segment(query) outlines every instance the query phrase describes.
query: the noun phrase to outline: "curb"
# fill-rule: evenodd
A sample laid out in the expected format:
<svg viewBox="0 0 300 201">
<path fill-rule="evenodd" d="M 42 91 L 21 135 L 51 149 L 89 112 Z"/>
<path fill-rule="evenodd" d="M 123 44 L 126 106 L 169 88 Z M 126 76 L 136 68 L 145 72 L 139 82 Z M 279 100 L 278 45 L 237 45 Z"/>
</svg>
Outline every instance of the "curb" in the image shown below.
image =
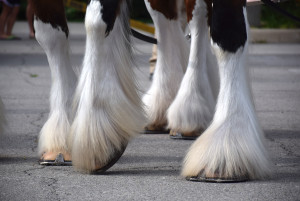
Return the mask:
<svg viewBox="0 0 300 201">
<path fill-rule="evenodd" d="M 250 41 L 254 43 L 300 43 L 300 29 L 265 29 L 251 28 L 250 31 Z M 71 36 L 74 36 L 85 37 L 85 31 L 84 24 L 82 23 L 70 22 L 68 23 L 69 27 Z M 17 35 L 19 34 L 24 35 L 29 35 L 29 31 L 27 22 L 25 21 L 17 21 L 15 24 L 14 28 L 13 33 Z M 146 27 L 150 28 L 154 26 L 149 25 Z"/>
<path fill-rule="evenodd" d="M 251 28 L 250 33 L 250 41 L 253 43 L 300 43 L 300 29 L 263 29 Z"/>
</svg>

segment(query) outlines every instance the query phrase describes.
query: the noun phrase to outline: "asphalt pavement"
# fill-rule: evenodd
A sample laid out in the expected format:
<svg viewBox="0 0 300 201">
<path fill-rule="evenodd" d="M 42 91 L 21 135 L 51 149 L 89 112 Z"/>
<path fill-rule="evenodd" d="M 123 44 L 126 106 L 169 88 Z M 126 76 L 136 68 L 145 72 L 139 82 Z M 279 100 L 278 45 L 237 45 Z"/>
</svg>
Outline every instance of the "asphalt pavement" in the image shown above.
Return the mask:
<svg viewBox="0 0 300 201">
<path fill-rule="evenodd" d="M 263 181 L 251 181 L 240 183 L 224 184 L 189 182 L 180 176 L 181 164 L 187 150 L 193 141 L 172 140 L 166 135 L 141 135 L 130 142 L 123 156 L 105 175 L 90 175 L 77 172 L 71 167 L 47 167 L 38 165 L 37 145 L 38 135 L 49 113 L 49 93 L 51 81 L 50 72 L 45 54 L 37 42 L 28 37 L 29 31 L 25 22 L 17 22 L 13 32 L 23 40 L 15 41 L 0 41 L 0 95 L 6 108 L 7 128 L 0 140 L 0 201 L 37 200 L 171 200 L 203 200 L 207 201 L 224 200 L 264 200 L 293 201 L 300 200 L 300 43 L 271 43 L 251 44 L 249 48 L 249 64 L 256 108 L 259 120 L 265 132 L 267 140 L 267 145 L 274 168 L 272 177 Z M 150 85 L 148 61 L 151 54 L 152 45 L 134 39 L 136 57 L 138 66 L 136 72 L 144 93 Z M 73 22 L 70 26 L 70 43 L 72 55 L 72 64 L 80 67 L 83 56 L 85 43 L 84 28 L 83 24 Z"/>
</svg>

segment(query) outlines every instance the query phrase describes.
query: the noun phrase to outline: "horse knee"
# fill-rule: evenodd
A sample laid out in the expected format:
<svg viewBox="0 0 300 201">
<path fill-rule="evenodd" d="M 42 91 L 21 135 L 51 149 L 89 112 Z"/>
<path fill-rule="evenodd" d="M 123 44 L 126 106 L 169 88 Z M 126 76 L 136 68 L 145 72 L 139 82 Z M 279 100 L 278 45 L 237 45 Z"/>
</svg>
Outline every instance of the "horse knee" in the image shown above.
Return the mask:
<svg viewBox="0 0 300 201">
<path fill-rule="evenodd" d="M 87 33 L 88 34 L 92 32 L 97 34 L 100 36 L 108 36 L 109 34 L 112 30 L 114 26 L 116 19 L 118 16 L 120 12 L 122 1 L 120 0 L 103 0 L 101 1 L 97 0 L 93 0 L 88 4 L 85 19 L 85 25 Z"/>
<path fill-rule="evenodd" d="M 33 10 L 35 17 L 34 24 L 36 39 L 45 50 L 46 51 L 55 49 L 56 46 L 64 41 L 68 38 L 69 32 L 65 15 L 63 1 L 59 1 L 55 3 L 49 0 L 45 1 L 33 1 Z"/>
<path fill-rule="evenodd" d="M 225 51 L 229 52 L 234 53 L 241 47 L 245 46 L 247 39 L 247 21 L 245 8 L 246 2 L 245 0 L 238 0 L 240 1 L 234 0 L 227 1 L 219 0 L 213 0 L 213 4 L 211 20 L 211 27 L 210 29 L 212 41 L 220 47 Z"/>
</svg>

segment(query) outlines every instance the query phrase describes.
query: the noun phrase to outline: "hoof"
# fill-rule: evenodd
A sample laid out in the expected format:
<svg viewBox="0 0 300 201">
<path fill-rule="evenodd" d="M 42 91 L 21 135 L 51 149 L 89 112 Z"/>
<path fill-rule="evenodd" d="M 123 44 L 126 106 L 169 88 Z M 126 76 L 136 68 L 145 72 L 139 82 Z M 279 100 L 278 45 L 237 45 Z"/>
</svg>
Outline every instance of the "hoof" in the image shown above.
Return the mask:
<svg viewBox="0 0 300 201">
<path fill-rule="evenodd" d="M 186 180 L 196 182 L 201 182 L 218 183 L 235 183 L 248 181 L 250 179 L 247 177 L 240 177 L 226 178 L 210 177 L 200 176 L 200 175 L 198 176 L 190 177 L 186 177 Z"/>
<path fill-rule="evenodd" d="M 171 139 L 180 140 L 193 140 L 197 139 L 200 135 L 199 132 L 184 133 L 178 132 L 174 130 L 171 130 L 169 134 Z"/>
<path fill-rule="evenodd" d="M 186 177 L 186 180 L 196 182 L 201 182 L 218 183 L 233 183 L 244 182 L 249 180 L 249 177 L 245 176 L 239 176 L 227 177 L 223 177 L 216 173 L 215 174 L 205 175 L 202 170 L 198 175 L 199 176 L 192 176 Z"/>
<path fill-rule="evenodd" d="M 167 134 L 171 131 L 167 129 L 166 129 L 162 126 L 147 126 L 143 129 L 145 130 L 141 133 L 144 134 Z"/>
<path fill-rule="evenodd" d="M 64 154 L 59 152 L 58 154 L 49 152 L 48 153 L 44 153 L 42 157 L 40 158 L 39 163 L 40 165 L 51 166 L 72 166 L 72 163 L 70 155 L 66 153 Z"/>
<path fill-rule="evenodd" d="M 113 166 L 121 157 L 125 151 L 127 146 L 127 142 L 126 144 L 122 146 L 121 150 L 115 152 L 113 156 L 108 160 L 107 164 L 101 166 L 100 164 L 95 170 L 91 171 L 91 174 L 103 174 L 107 170 Z"/>
</svg>

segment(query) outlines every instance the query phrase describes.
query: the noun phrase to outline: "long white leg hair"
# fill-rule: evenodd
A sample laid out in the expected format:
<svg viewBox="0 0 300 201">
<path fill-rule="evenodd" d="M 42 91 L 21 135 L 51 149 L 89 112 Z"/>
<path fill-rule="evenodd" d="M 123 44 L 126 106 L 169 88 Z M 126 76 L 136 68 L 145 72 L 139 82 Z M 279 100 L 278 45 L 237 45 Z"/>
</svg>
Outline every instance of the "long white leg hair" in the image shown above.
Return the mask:
<svg viewBox="0 0 300 201">
<path fill-rule="evenodd" d="M 248 41 L 234 52 L 225 51 L 219 44 L 212 41 L 218 61 L 220 76 L 220 91 L 217 102 L 216 111 L 212 123 L 209 127 L 196 141 L 191 147 L 184 161 L 184 166 L 182 172 L 182 176 L 197 176 L 202 175 L 208 177 L 231 178 L 241 178 L 246 177 L 252 179 L 257 179 L 264 178 L 269 175 L 270 171 L 268 156 L 265 146 L 263 133 L 260 127 L 256 116 L 249 84 L 247 70 L 245 67 L 245 61 L 247 53 L 247 49 Z M 243 29 L 248 29 L 245 6 L 243 11 L 246 27 Z M 214 7 L 218 6 L 214 2 Z"/>
<path fill-rule="evenodd" d="M 101 166 L 105 165 L 115 153 L 121 150 L 123 146 L 127 144 L 130 138 L 137 135 L 145 125 L 145 119 L 132 66 L 132 56 L 130 43 L 128 18 L 127 1 L 122 1 L 120 8 L 120 13 L 117 17 L 112 30 L 107 36 L 106 31 L 107 26 L 103 20 L 103 6 L 100 1 L 92 0 L 88 6 L 85 19 L 85 25 L 87 34 L 86 43 L 86 47 L 82 70 L 76 91 L 74 103 L 76 112 L 74 121 L 71 128 L 69 143 L 72 150 L 72 161 L 76 168 L 80 170 L 90 172 Z"/>
<path fill-rule="evenodd" d="M 212 54 L 209 46 L 207 18 L 207 9 L 204 1 L 196 1 L 192 19 L 189 22 L 189 26 L 191 33 L 191 48 L 188 67 L 183 79 L 177 95 L 174 101 L 168 110 L 168 127 L 172 130 L 186 133 L 201 132 L 207 128 L 212 119 L 215 106 L 215 98 L 213 90 L 217 91 L 216 87 L 212 89 L 210 79 L 218 80 L 218 72 L 216 72 L 216 66 L 212 65 L 216 63 L 216 59 Z M 208 73 L 208 68 L 212 69 Z"/>
<path fill-rule="evenodd" d="M 152 84 L 150 88 L 143 97 L 143 101 L 145 105 L 145 109 L 148 119 L 148 125 L 156 127 L 165 127 L 167 123 L 166 113 L 168 108 L 173 101 L 176 95 L 178 90 L 187 65 L 189 51 L 189 47 L 182 30 L 180 22 L 178 19 L 167 19 L 165 15 L 157 11 L 152 8 L 148 0 L 144 0 L 150 14 L 154 22 L 156 30 L 156 34 L 158 42 L 157 49 L 157 61 L 153 78 Z M 176 0 L 176 5 L 179 6 L 182 0 Z M 177 12 L 179 12 L 179 8 L 177 8 Z"/>
<path fill-rule="evenodd" d="M 47 121 L 42 128 L 39 139 L 39 154 L 41 155 L 45 152 L 54 152 L 61 151 L 65 152 L 67 149 L 67 135 L 69 134 L 70 126 L 70 118 L 72 98 L 76 87 L 77 78 L 72 68 L 69 55 L 69 45 L 67 37 L 68 33 L 62 27 L 53 25 L 52 22 L 45 22 L 36 15 L 34 22 L 34 25 L 36 33 L 36 39 L 43 48 L 46 53 L 51 71 L 52 82 L 50 96 L 50 113 Z M 65 18 L 64 13 L 57 12 L 53 11 L 57 17 Z"/>
</svg>

